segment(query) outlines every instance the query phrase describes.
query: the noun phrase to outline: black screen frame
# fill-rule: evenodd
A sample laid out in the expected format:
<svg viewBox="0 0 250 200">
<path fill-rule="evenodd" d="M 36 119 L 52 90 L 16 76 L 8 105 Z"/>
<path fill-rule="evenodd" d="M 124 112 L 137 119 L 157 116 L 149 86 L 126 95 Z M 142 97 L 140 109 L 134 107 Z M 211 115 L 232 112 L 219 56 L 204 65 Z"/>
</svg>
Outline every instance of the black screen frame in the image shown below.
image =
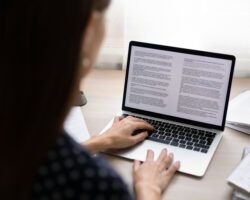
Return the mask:
<svg viewBox="0 0 250 200">
<path fill-rule="evenodd" d="M 229 100 L 231 89 L 232 82 L 235 65 L 236 60 L 235 56 L 231 55 L 203 51 L 197 50 L 186 49 L 177 47 L 173 47 L 147 43 L 135 41 L 131 41 L 129 44 L 129 48 L 127 60 L 127 67 L 126 71 L 124 88 L 123 95 L 122 110 L 125 111 L 141 114 L 166 120 L 169 120 L 182 123 L 190 124 L 196 126 L 223 131 L 224 131 L 225 127 L 227 113 Z M 232 61 L 227 92 L 226 96 L 225 103 L 223 118 L 221 126 L 190 120 L 172 116 L 168 115 L 165 115 L 148 111 L 144 111 L 139 109 L 132 108 L 125 106 L 127 89 L 128 77 L 130 64 L 131 52 L 133 46 L 153 49 L 169 51 L 194 55 L 210 57 L 224 59 Z"/>
</svg>

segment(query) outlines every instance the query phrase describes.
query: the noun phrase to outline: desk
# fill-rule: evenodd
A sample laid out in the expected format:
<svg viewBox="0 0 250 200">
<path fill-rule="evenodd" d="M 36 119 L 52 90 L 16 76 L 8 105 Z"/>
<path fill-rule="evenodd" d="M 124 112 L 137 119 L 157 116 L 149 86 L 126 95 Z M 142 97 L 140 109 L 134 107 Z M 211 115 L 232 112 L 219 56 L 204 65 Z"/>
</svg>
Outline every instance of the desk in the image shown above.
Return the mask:
<svg viewBox="0 0 250 200">
<path fill-rule="evenodd" d="M 197 178 L 180 173 L 177 174 L 168 188 L 162 199 L 175 200 L 227 200 L 231 199 L 232 190 L 230 186 L 227 185 L 226 179 L 238 163 L 241 157 L 244 146 L 250 146 L 250 137 L 242 133 L 226 128 L 220 144 L 203 178 Z M 82 89 L 84 90 L 88 100 L 88 104 L 83 109 L 83 111 L 90 133 L 98 133 L 120 109 L 122 100 L 123 88 L 125 73 L 124 71 L 110 70 L 93 70 L 82 85 Z M 132 178 L 131 174 L 132 168 L 132 162 L 124 159 L 110 156 L 107 156 L 107 158 L 113 166 L 124 179 L 131 188 L 132 186 Z M 234 78 L 232 87 L 231 98 L 243 91 L 250 88 L 250 78 L 245 79 Z"/>
</svg>

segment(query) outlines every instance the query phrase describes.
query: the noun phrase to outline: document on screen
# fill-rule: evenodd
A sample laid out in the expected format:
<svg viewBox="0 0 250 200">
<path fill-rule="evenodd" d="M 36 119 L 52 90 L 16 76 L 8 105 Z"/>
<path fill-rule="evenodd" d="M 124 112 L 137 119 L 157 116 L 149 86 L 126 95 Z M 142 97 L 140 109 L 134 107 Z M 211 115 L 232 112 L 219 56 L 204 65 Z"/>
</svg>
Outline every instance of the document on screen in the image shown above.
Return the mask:
<svg viewBox="0 0 250 200">
<path fill-rule="evenodd" d="M 139 47 L 132 47 L 131 52 L 131 56 L 129 66 L 129 72 L 127 85 L 125 106 L 142 110 L 186 119 L 190 119 L 201 122 L 218 125 L 222 124 L 227 91 L 232 61 L 216 58 L 195 55 L 176 52 Z"/>
</svg>

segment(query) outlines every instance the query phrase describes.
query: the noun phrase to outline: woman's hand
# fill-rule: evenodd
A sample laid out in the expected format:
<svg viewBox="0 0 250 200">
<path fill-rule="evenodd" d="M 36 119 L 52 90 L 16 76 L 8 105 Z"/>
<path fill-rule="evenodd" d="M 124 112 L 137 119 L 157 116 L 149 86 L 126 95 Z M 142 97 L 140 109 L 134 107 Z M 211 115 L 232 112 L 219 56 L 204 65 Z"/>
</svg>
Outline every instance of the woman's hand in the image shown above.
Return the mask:
<svg viewBox="0 0 250 200">
<path fill-rule="evenodd" d="M 133 146 L 138 143 L 143 141 L 148 135 L 148 131 L 152 131 L 154 130 L 153 126 L 152 126 L 146 122 L 140 119 L 129 116 L 129 117 L 125 118 L 117 117 L 114 120 L 114 122 L 111 128 L 105 132 L 102 136 L 110 140 L 109 149 L 121 149 Z M 133 133 L 138 130 L 145 130 L 135 135 L 133 135 Z"/>
<path fill-rule="evenodd" d="M 156 161 L 154 161 L 154 153 L 152 150 L 148 150 L 146 160 L 142 165 L 140 161 L 135 161 L 134 164 L 133 174 L 134 178 L 134 187 L 136 194 L 138 200 L 146 200 L 148 199 L 153 200 L 157 200 L 161 199 L 162 192 L 163 192 L 171 181 L 175 173 L 180 167 L 180 162 L 178 161 L 172 164 L 173 160 L 173 155 L 171 152 L 169 155 L 166 149 L 161 152 L 161 153 Z"/>
<path fill-rule="evenodd" d="M 100 151 L 104 151 L 113 149 L 120 149 L 127 148 L 133 146 L 138 143 L 142 142 L 148 135 L 148 131 L 152 131 L 154 130 L 153 126 L 152 126 L 146 122 L 140 119 L 129 116 L 125 118 L 117 117 L 114 120 L 114 122 L 111 128 L 101 135 L 96 136 L 85 142 L 84 145 L 91 151 L 95 153 Z M 134 134 L 137 130 L 141 130 L 143 131 L 137 134 Z"/>
</svg>

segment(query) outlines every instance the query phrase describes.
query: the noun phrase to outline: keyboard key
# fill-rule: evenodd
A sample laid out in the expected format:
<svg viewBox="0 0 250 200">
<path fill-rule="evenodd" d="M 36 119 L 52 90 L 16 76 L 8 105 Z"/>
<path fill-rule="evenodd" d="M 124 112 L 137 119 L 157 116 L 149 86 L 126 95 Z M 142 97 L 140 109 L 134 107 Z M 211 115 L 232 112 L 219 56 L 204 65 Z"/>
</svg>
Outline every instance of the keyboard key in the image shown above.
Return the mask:
<svg viewBox="0 0 250 200">
<path fill-rule="evenodd" d="M 199 132 L 198 135 L 202 137 L 206 136 L 205 135 L 205 133 Z"/>
<path fill-rule="evenodd" d="M 179 143 L 182 144 L 186 144 L 186 141 L 184 140 L 180 140 Z"/>
<path fill-rule="evenodd" d="M 210 139 L 210 138 L 205 141 L 207 141 L 206 145 L 211 145 L 213 141 L 213 139 Z"/>
<path fill-rule="evenodd" d="M 206 132 L 206 137 L 215 137 L 216 133 L 211 132 L 207 131 Z"/>
<path fill-rule="evenodd" d="M 191 150 L 194 148 L 191 146 L 187 146 L 186 149 Z"/>
<path fill-rule="evenodd" d="M 164 140 L 165 138 L 165 136 L 160 136 L 159 139 Z"/>
<path fill-rule="evenodd" d="M 159 142 L 163 141 L 157 138 L 154 138 L 150 137 L 149 140 Z"/>
<path fill-rule="evenodd" d="M 194 143 L 192 142 L 187 142 L 186 144 L 190 146 L 193 146 Z"/>
<path fill-rule="evenodd" d="M 190 141 L 192 141 L 192 138 L 188 137 L 186 137 L 185 140 Z"/>
<path fill-rule="evenodd" d="M 174 142 L 171 142 L 170 145 L 174 146 L 178 146 L 178 143 Z"/>
<path fill-rule="evenodd" d="M 159 130 L 160 131 L 164 132 L 164 128 L 160 127 Z"/>
<path fill-rule="evenodd" d="M 181 132 L 183 131 L 179 132 L 178 134 L 183 136 L 184 134 L 185 136 L 185 132 Z"/>
<path fill-rule="evenodd" d="M 171 141 L 173 139 L 170 137 L 166 137 L 165 140 L 167 140 Z"/>
<path fill-rule="evenodd" d="M 202 144 L 206 144 L 206 141 L 204 140 L 200 140 L 199 143 Z"/>
<path fill-rule="evenodd" d="M 209 151 L 206 149 L 202 149 L 201 152 L 203 153 L 207 153 Z"/>
<path fill-rule="evenodd" d="M 216 137 L 215 136 L 214 134 L 214 136 L 207 134 L 205 134 L 205 137 L 212 138 Z"/>
<path fill-rule="evenodd" d="M 191 130 L 189 129 L 184 128 L 184 132 L 189 133 L 191 133 Z"/>
<path fill-rule="evenodd" d="M 181 135 L 179 135 L 178 139 L 182 139 L 181 140 L 185 139 L 185 137 Z"/>
<path fill-rule="evenodd" d="M 154 138 L 158 138 L 158 135 L 154 133 L 154 135 L 153 133 L 150 137 Z"/>
<path fill-rule="evenodd" d="M 211 138 L 206 138 L 206 140 L 212 142 L 214 140 Z"/>
<path fill-rule="evenodd" d="M 179 144 L 179 147 L 184 148 L 186 148 L 186 145 L 182 144 Z"/>
<path fill-rule="evenodd" d="M 188 133 L 184 136 L 189 137 L 193 136 L 191 135 L 193 134 Z"/>
<path fill-rule="evenodd" d="M 196 139 L 192 139 L 193 140 L 191 141 L 196 143 L 200 140 Z"/>
<path fill-rule="evenodd" d="M 171 141 L 178 143 L 179 143 L 179 139 L 174 139 Z"/>
<path fill-rule="evenodd" d="M 194 146 L 197 147 L 202 147 L 204 145 L 197 143 L 195 143 Z"/>
<path fill-rule="evenodd" d="M 161 121 L 158 122 L 161 127 L 163 127 L 165 123 Z"/>
<path fill-rule="evenodd" d="M 195 143 L 194 146 L 200 148 L 209 149 L 209 146 L 197 143 Z"/>
<path fill-rule="evenodd" d="M 166 133 L 163 135 L 167 136 L 171 136 L 172 134 L 168 132 L 164 132 Z"/>
<path fill-rule="evenodd" d="M 200 148 L 196 147 L 192 150 L 196 151 L 200 151 Z"/>
<path fill-rule="evenodd" d="M 164 140 L 163 143 L 168 144 L 170 144 L 170 140 Z"/>
<path fill-rule="evenodd" d="M 200 136 L 199 139 L 202 140 L 206 140 L 206 137 Z"/>
<path fill-rule="evenodd" d="M 184 128 L 182 127 L 178 127 L 178 131 L 184 131 Z"/>
<path fill-rule="evenodd" d="M 196 139 L 199 138 L 199 135 L 194 135 L 193 133 L 192 138 Z"/>
</svg>

